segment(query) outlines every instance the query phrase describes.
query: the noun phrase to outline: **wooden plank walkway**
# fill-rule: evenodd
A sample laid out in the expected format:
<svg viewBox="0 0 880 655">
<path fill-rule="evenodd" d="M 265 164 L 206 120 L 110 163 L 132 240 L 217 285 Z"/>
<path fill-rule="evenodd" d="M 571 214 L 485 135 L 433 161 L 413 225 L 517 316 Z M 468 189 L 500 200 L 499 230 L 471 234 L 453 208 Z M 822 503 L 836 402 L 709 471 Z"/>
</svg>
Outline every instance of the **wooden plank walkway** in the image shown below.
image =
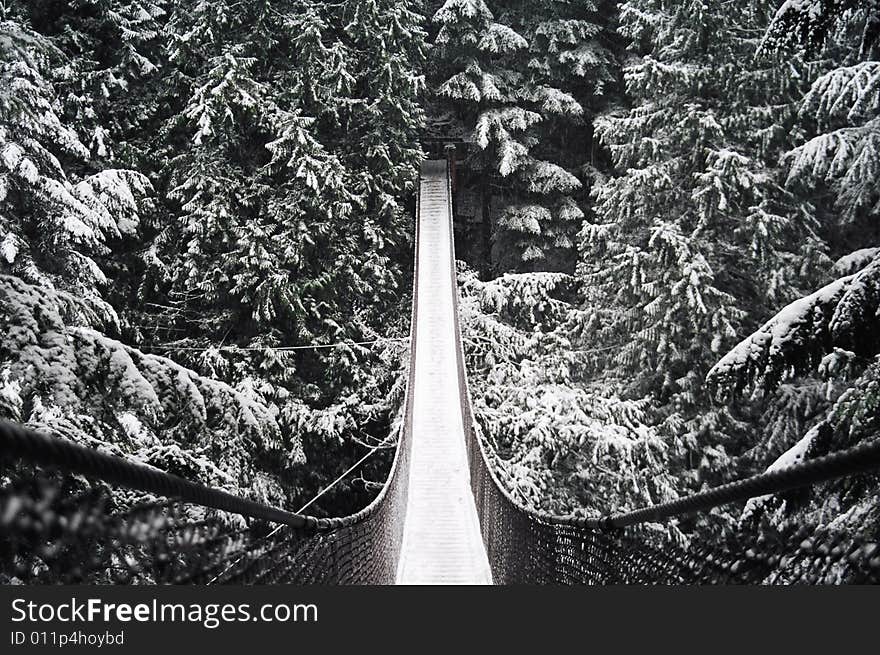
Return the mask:
<svg viewBox="0 0 880 655">
<path fill-rule="evenodd" d="M 423 163 L 420 191 L 417 338 L 413 404 L 412 445 L 408 502 L 397 580 L 399 584 L 491 584 L 491 575 L 479 528 L 475 505 L 470 488 L 457 376 L 452 294 L 457 292 L 452 283 L 451 210 L 447 197 L 446 161 L 429 161 Z"/>
</svg>

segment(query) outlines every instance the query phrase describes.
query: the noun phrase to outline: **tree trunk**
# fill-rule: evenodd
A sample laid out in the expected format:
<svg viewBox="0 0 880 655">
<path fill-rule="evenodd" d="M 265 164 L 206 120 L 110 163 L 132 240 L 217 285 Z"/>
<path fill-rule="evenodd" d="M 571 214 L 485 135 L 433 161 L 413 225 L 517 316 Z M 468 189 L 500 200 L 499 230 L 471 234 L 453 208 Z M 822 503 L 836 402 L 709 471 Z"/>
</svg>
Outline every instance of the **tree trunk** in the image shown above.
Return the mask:
<svg viewBox="0 0 880 655">
<path fill-rule="evenodd" d="M 491 226 L 490 203 L 491 192 L 489 171 L 485 153 L 483 153 L 482 160 L 481 180 L 480 187 L 482 214 L 482 225 L 483 257 L 482 276 L 484 280 L 488 280 L 491 274 L 492 266 L 491 239 L 492 230 Z"/>
</svg>

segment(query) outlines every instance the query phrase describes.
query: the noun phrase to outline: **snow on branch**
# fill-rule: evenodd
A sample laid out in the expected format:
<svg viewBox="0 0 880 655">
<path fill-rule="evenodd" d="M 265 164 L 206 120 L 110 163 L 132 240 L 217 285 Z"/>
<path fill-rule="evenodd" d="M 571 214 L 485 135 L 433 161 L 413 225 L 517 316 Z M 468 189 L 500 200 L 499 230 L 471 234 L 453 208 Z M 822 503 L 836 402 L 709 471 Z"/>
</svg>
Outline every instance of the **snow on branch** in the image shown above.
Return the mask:
<svg viewBox="0 0 880 655">
<path fill-rule="evenodd" d="M 874 116 L 880 109 L 880 62 L 869 61 L 850 66 L 837 68 L 819 77 L 813 84 L 804 98 L 800 112 L 801 116 L 811 114 L 819 121 L 826 124 L 839 119 L 855 124 L 864 119 Z"/>
<path fill-rule="evenodd" d="M 840 277 L 853 274 L 863 269 L 871 263 L 880 253 L 880 247 L 869 247 L 856 250 L 839 258 L 834 264 L 831 272 Z"/>
<path fill-rule="evenodd" d="M 766 469 L 765 474 L 801 464 L 808 458 L 809 451 L 825 426 L 824 422 L 820 423 L 809 430 L 793 445 L 784 452 Z M 740 522 L 744 522 L 755 513 L 764 508 L 767 501 L 773 498 L 773 494 L 767 494 L 749 499 L 744 507 L 740 517 Z"/>
<path fill-rule="evenodd" d="M 841 210 L 841 220 L 848 220 L 858 216 L 862 211 L 877 212 L 880 200 L 876 182 L 880 173 L 880 116 L 860 126 L 842 128 L 826 134 L 820 134 L 787 154 L 784 160 L 790 167 L 787 184 L 800 183 L 806 186 L 824 183 L 836 188 L 838 193 L 836 204 Z"/>
<path fill-rule="evenodd" d="M 538 123 L 542 120 L 540 114 L 517 107 L 506 107 L 498 109 L 492 109 L 482 112 L 478 118 L 475 130 L 476 142 L 485 149 L 493 138 L 500 141 L 509 137 L 510 132 L 521 132 Z"/>
<path fill-rule="evenodd" d="M 777 11 L 768 28 L 761 46 L 763 50 L 777 50 L 785 48 L 814 49 L 822 46 L 828 34 L 840 16 L 847 10 L 858 5 L 861 0 L 786 0 Z"/>
<path fill-rule="evenodd" d="M 284 445 L 277 407 L 259 395 L 203 376 L 164 357 L 143 352 L 74 322 L 79 311 L 67 306 L 77 300 L 65 294 L 29 284 L 13 276 L 0 276 L 0 328 L 6 336 L 0 344 L 0 416 L 60 435 L 70 440 L 205 483 L 222 486 L 232 492 L 253 495 L 250 485 L 256 481 L 266 493 L 261 500 L 283 500 L 283 492 L 258 468 L 256 452 L 273 452 L 282 448 L 302 452 L 298 440 Z"/>
<path fill-rule="evenodd" d="M 497 23 L 492 23 L 483 35 L 478 43 L 477 47 L 482 51 L 494 54 L 509 54 L 528 47 L 528 41 L 511 28 Z"/>
<path fill-rule="evenodd" d="M 439 95 L 453 99 L 466 100 L 476 103 L 485 101 L 492 102 L 501 102 L 507 98 L 506 85 L 502 79 L 495 75 L 483 71 L 475 64 L 468 67 L 465 71 L 457 73 L 440 85 L 437 91 Z"/>
<path fill-rule="evenodd" d="M 446 0 L 442 7 L 433 15 L 433 22 L 445 25 L 457 23 L 462 20 L 469 20 L 487 22 L 493 20 L 493 15 L 486 5 L 482 0 Z"/>
<path fill-rule="evenodd" d="M 838 348 L 851 350 L 858 354 L 870 355 L 880 350 L 880 340 L 877 336 L 880 301 L 880 258 L 875 258 L 870 264 L 857 273 L 836 280 L 810 295 L 790 303 L 753 334 L 742 341 L 722 358 L 709 372 L 706 382 L 722 396 L 752 386 L 769 390 L 775 388 L 785 378 L 807 371 L 821 362 L 824 355 Z"/>
</svg>

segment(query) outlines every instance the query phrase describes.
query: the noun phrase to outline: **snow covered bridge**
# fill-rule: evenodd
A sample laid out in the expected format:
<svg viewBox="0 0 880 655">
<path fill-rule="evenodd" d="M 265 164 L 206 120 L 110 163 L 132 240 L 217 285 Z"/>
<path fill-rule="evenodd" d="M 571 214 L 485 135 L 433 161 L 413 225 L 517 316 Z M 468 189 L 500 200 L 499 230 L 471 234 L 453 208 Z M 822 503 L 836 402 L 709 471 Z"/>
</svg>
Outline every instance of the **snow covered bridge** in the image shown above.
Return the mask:
<svg viewBox="0 0 880 655">
<path fill-rule="evenodd" d="M 403 425 L 388 480 L 369 506 L 345 517 L 320 518 L 257 502 L 43 432 L 0 420 L 0 452 L 8 461 L 20 461 L 14 475 L 32 468 L 32 481 L 0 488 L 0 530 L 6 539 L 0 563 L 0 579 L 34 583 L 133 582 L 147 583 L 450 584 L 615 584 L 880 582 L 880 544 L 804 527 L 758 544 L 748 539 L 734 546 L 705 543 L 681 544 L 653 531 L 625 531 L 627 527 L 708 510 L 717 506 L 880 469 L 880 440 L 871 442 L 670 501 L 604 517 L 550 514 L 525 506 L 510 494 L 504 464 L 478 436 L 470 403 L 458 325 L 452 237 L 451 194 L 446 161 L 426 161 L 421 170 L 410 368 Z M 35 473 L 42 466 L 105 483 L 72 498 L 56 483 Z M 128 507 L 108 504 L 107 487 L 133 489 L 166 499 Z M 195 520 L 192 505 L 211 509 Z M 249 517 L 244 529 L 239 516 L 230 521 L 229 513 Z"/>
<path fill-rule="evenodd" d="M 491 582 L 489 565 L 481 537 L 474 499 L 471 492 L 456 360 L 456 325 L 454 319 L 454 257 L 451 232 L 452 226 L 451 203 L 446 160 L 432 161 L 422 164 L 418 217 L 418 267 L 415 368 L 413 387 L 412 445 L 406 516 L 397 580 L 399 584 L 487 584 Z"/>
</svg>

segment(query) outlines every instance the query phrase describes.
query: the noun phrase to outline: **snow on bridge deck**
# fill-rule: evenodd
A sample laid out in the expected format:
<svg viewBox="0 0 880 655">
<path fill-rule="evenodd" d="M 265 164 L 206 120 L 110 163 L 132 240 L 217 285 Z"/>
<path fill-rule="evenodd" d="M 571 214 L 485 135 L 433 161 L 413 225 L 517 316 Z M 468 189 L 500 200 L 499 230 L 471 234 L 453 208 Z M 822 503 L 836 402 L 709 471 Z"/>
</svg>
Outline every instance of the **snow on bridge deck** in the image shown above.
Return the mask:
<svg viewBox="0 0 880 655">
<path fill-rule="evenodd" d="M 423 163 L 420 188 L 418 294 L 416 359 L 413 398 L 412 447 L 407 511 L 397 578 L 398 584 L 491 584 L 491 575 L 470 487 L 457 375 L 453 296 L 457 292 L 452 283 L 451 209 L 447 191 L 446 161 L 428 161 Z"/>
</svg>

